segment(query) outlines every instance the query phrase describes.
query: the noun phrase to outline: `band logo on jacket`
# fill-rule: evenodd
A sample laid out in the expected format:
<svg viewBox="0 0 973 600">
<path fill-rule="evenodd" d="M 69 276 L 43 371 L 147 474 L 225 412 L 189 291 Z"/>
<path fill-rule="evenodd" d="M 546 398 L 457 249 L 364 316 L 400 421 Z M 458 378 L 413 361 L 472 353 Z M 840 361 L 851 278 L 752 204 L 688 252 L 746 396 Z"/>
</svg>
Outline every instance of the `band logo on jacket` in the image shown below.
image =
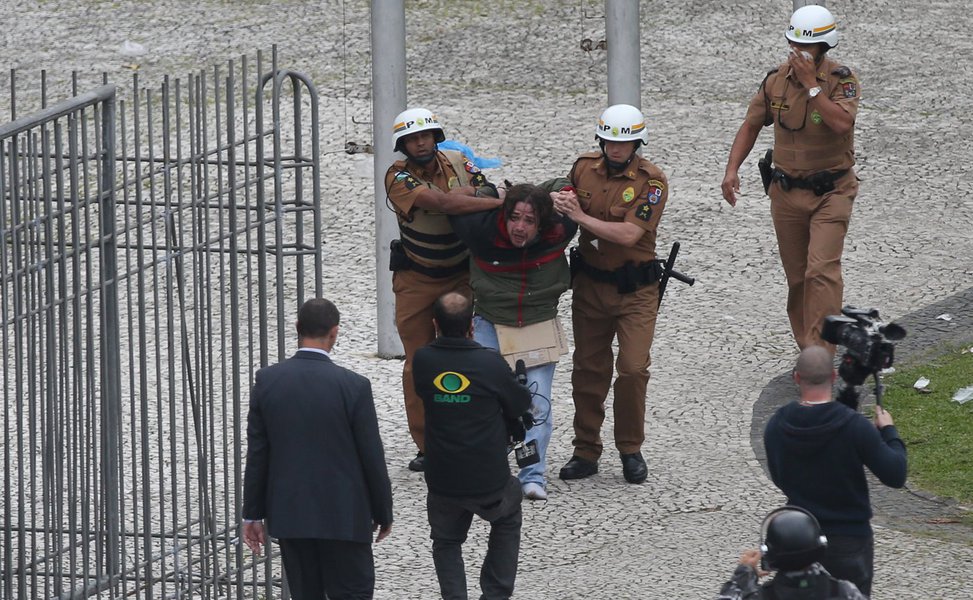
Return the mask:
<svg viewBox="0 0 973 600">
<path fill-rule="evenodd" d="M 439 373 L 434 379 L 433 382 L 434 387 L 442 393 L 435 393 L 432 400 L 437 403 L 456 403 L 463 404 L 471 402 L 471 395 L 461 393 L 469 387 L 471 383 L 467 377 L 460 373 L 449 371 Z"/>
</svg>

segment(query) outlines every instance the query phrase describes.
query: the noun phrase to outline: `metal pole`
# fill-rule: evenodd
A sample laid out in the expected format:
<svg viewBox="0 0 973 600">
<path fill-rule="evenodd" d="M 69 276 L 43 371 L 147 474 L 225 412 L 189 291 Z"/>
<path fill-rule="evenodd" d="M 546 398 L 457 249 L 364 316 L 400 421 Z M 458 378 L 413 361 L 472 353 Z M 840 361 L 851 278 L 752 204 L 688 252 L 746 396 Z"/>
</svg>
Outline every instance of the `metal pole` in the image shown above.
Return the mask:
<svg viewBox="0 0 973 600">
<path fill-rule="evenodd" d="M 391 128 L 394 117 L 405 108 L 406 100 L 405 29 L 404 0 L 373 0 L 371 7 L 373 122 L 376 266 L 378 356 L 385 358 L 402 356 L 404 352 L 395 327 L 394 314 L 394 296 L 392 292 L 392 276 L 388 270 L 390 241 L 398 236 L 395 214 L 386 207 L 385 174 L 394 159 L 391 138 Z"/>
<path fill-rule="evenodd" d="M 635 0 L 605 0 L 607 60 L 608 105 L 624 103 L 641 109 L 640 37 L 639 33 L 640 15 L 639 1 Z"/>
<path fill-rule="evenodd" d="M 101 345 L 103 349 L 102 406 L 104 452 L 102 457 L 107 544 L 106 573 L 114 578 L 121 573 L 121 527 L 120 518 L 121 474 L 120 464 L 121 422 L 121 389 L 122 371 L 120 363 L 121 346 L 118 295 L 118 284 L 115 189 L 115 100 L 114 85 L 111 94 L 101 104 L 101 141 L 102 145 L 99 187 L 102 242 L 100 248 L 102 267 L 101 280 L 102 304 Z"/>
</svg>

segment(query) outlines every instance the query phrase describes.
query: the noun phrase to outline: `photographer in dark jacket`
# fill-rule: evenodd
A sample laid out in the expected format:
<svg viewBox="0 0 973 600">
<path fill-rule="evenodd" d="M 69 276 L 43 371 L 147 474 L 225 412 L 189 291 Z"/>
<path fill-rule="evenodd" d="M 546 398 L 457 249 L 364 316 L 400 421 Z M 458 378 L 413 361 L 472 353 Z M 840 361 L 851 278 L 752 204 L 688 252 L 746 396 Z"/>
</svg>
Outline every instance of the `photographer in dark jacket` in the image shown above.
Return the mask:
<svg viewBox="0 0 973 600">
<path fill-rule="evenodd" d="M 864 467 L 868 468 L 883 484 L 896 488 L 905 485 L 907 468 L 906 449 L 893 424 L 891 415 L 880 406 L 875 406 L 874 426 L 862 415 L 843 404 L 833 401 L 832 391 L 835 375 L 830 352 L 822 347 L 812 345 L 801 352 L 793 376 L 800 389 L 800 399 L 780 408 L 766 425 L 764 442 L 771 479 L 787 497 L 788 503 L 805 509 L 815 516 L 828 540 L 828 548 L 820 563 L 835 577 L 852 581 L 864 595 L 870 595 L 873 575 L 873 557 L 874 543 L 870 520 L 872 513 Z"/>
<path fill-rule="evenodd" d="M 828 542 L 815 518 L 806 510 L 793 506 L 786 506 L 773 511 L 765 518 L 761 528 L 762 546 L 760 550 L 745 550 L 741 556 L 739 563 L 730 580 L 723 585 L 716 600 L 864 600 L 865 596 L 850 582 L 837 579 L 829 574 L 819 562 L 825 552 Z M 764 568 L 778 572 L 771 581 L 759 584 L 759 576 L 767 574 L 759 569 L 762 560 Z"/>
<path fill-rule="evenodd" d="M 517 423 L 530 406 L 530 392 L 517 381 L 504 359 L 494 350 L 483 347 L 472 340 L 472 305 L 466 297 L 455 292 L 439 297 L 433 308 L 437 340 L 415 352 L 413 367 L 416 392 L 422 398 L 425 410 L 425 476 L 428 489 L 427 510 L 433 544 L 433 557 L 443 599 L 451 600 L 468 598 L 462 548 L 474 514 L 491 523 L 489 546 L 481 571 L 480 586 L 484 599 L 506 599 L 512 595 L 516 576 L 520 542 L 522 493 L 518 479 L 511 475 L 508 458 L 509 423 Z"/>
</svg>

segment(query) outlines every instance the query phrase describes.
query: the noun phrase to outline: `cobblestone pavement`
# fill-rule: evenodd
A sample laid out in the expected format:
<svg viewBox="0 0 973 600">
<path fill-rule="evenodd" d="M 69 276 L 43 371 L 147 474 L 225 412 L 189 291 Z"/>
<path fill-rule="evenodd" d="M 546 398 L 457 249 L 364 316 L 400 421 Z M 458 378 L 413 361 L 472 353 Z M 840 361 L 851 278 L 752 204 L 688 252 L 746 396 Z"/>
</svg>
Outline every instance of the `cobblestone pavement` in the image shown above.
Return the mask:
<svg viewBox="0 0 973 600">
<path fill-rule="evenodd" d="M 729 574 L 741 550 L 756 545 L 761 516 L 783 501 L 750 448 L 752 411 L 767 383 L 790 368 L 796 356 L 784 312 L 785 291 L 766 199 L 760 192 L 755 151 L 743 168 L 744 197 L 732 210 L 720 199 L 719 187 L 729 146 L 757 83 L 785 54 L 783 35 L 792 4 L 789 0 L 648 0 L 641 2 L 643 104 L 651 142 L 645 154 L 668 172 L 672 189 L 659 237 L 660 248 L 682 241 L 681 269 L 698 279 L 694 288 L 674 284 L 659 316 L 645 428 L 650 478 L 643 486 L 626 485 L 615 453 L 605 454 L 600 475 L 570 484 L 556 479 L 556 470 L 571 455 L 569 360 L 562 360 L 555 376 L 550 501 L 526 506 L 517 598 L 709 598 Z M 373 379 L 394 489 L 397 520 L 391 537 L 376 547 L 378 599 L 437 597 L 424 509 L 425 484 L 405 467 L 413 452 L 406 430 L 399 386 L 400 362 L 376 359 L 371 163 L 368 157 L 341 154 L 345 140 L 367 141 L 370 134 L 369 49 L 368 3 L 181 0 L 153 3 L 4 1 L 3 66 L 20 68 L 22 76 L 46 67 L 53 82 L 77 68 L 86 82 L 105 70 L 123 83 L 136 61 L 144 83 L 279 44 L 283 65 L 309 74 L 321 92 L 327 154 L 322 174 L 328 227 L 326 291 L 345 312 L 337 359 Z M 847 241 L 844 265 L 847 303 L 879 307 L 887 318 L 903 316 L 968 289 L 973 281 L 973 202 L 969 175 L 973 50 L 968 11 L 963 2 L 894 0 L 867 2 L 831 1 L 843 41 L 832 54 L 858 71 L 865 91 L 857 126 L 861 189 Z M 601 1 L 415 0 L 407 3 L 409 103 L 435 109 L 452 138 L 471 145 L 481 156 L 501 156 L 504 167 L 487 173 L 493 180 L 535 181 L 566 172 L 576 154 L 593 149 L 593 125 L 605 103 L 606 54 L 581 50 L 581 39 L 604 39 L 603 5 Z M 945 541 L 897 527 L 883 504 L 876 520 L 876 598 L 965 598 L 973 581 L 973 547 L 961 540 Z M 485 527 L 476 524 L 466 545 L 471 587 L 485 548 Z M 146 55 L 132 59 L 117 51 L 125 39 L 145 45 Z M 969 311 L 952 325 L 973 333 Z M 570 293 L 562 301 L 562 316 L 569 327 Z M 610 410 L 605 445 L 612 448 Z M 765 133 L 756 149 L 772 143 Z"/>
</svg>

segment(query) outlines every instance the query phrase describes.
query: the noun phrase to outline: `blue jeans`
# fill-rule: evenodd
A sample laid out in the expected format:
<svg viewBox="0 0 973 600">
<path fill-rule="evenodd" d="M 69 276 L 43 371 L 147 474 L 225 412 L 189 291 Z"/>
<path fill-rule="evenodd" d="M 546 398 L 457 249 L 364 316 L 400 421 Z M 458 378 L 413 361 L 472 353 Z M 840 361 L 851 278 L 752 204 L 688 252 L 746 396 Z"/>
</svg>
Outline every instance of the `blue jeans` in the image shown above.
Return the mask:
<svg viewBox="0 0 973 600">
<path fill-rule="evenodd" d="M 536 421 L 542 421 L 526 432 L 526 441 L 536 440 L 539 462 L 521 469 L 518 475 L 521 484 L 536 483 L 545 488 L 546 452 L 552 433 L 553 426 L 551 404 L 552 384 L 556 363 L 548 363 L 527 369 L 528 387 L 533 395 L 531 411 Z M 494 324 L 480 316 L 474 316 L 474 340 L 483 346 L 499 350 L 499 343 Z"/>
</svg>

